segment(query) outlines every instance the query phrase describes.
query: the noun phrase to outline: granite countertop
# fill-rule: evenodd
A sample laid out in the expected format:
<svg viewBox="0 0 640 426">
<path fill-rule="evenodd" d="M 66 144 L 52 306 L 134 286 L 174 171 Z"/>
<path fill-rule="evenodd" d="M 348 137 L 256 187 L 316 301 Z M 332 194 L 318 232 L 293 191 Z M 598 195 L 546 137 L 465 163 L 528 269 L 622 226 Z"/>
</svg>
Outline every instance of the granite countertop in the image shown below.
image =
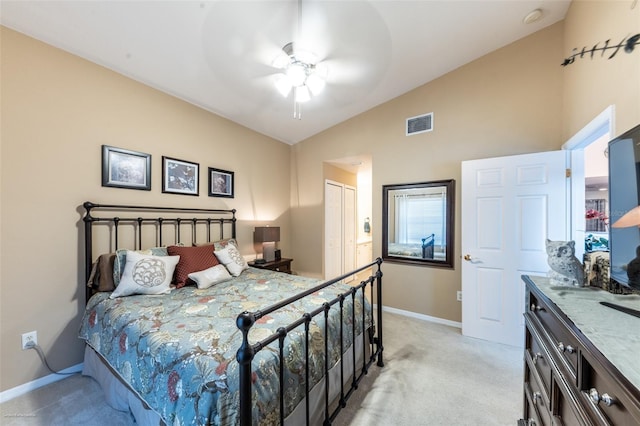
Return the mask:
<svg viewBox="0 0 640 426">
<path fill-rule="evenodd" d="M 640 390 L 640 318 L 600 305 L 600 301 L 610 302 L 640 311 L 640 295 L 636 294 L 626 295 L 618 295 L 593 287 L 564 287 L 551 285 L 548 278 L 543 277 L 529 276 L 536 285 L 553 303 L 557 305 L 576 326 L 621 373 Z"/>
</svg>

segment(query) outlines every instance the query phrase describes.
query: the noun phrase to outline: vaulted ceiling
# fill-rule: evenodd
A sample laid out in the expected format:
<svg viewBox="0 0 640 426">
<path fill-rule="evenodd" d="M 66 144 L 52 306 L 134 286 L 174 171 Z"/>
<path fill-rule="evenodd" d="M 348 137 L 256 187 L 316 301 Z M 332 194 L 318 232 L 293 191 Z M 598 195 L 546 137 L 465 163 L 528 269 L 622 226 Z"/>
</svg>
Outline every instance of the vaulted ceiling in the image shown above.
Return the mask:
<svg viewBox="0 0 640 426">
<path fill-rule="evenodd" d="M 531 0 L 353 1 L 243 1 L 20 1 L 2 0 L 0 18 L 3 25 L 79 56 L 283 142 L 293 144 L 424 84 L 488 53 L 563 19 L 570 4 L 569 0 Z M 326 89 L 303 105 L 301 119 L 294 119 L 292 94 L 286 99 L 274 89 L 274 78 L 280 71 L 272 65 L 283 46 L 292 41 L 314 53 L 326 69 Z M 536 8 L 542 11 L 541 19 L 528 24 L 523 19 Z"/>
</svg>

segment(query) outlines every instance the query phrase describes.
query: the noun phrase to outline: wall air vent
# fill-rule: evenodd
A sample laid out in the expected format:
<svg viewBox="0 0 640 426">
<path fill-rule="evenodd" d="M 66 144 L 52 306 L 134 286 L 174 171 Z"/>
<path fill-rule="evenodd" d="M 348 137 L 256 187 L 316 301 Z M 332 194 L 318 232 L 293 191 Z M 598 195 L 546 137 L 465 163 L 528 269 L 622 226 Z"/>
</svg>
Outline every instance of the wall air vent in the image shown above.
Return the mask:
<svg viewBox="0 0 640 426">
<path fill-rule="evenodd" d="M 406 136 L 432 131 L 433 129 L 433 113 L 429 113 L 418 116 L 407 118 L 406 123 Z"/>
</svg>

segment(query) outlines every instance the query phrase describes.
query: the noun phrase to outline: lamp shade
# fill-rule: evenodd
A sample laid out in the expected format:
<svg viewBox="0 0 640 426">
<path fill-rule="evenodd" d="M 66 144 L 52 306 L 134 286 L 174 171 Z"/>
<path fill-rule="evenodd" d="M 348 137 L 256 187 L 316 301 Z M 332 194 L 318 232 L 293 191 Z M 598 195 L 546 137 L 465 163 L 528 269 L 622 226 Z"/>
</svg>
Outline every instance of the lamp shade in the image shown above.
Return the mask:
<svg viewBox="0 0 640 426">
<path fill-rule="evenodd" d="M 612 225 L 615 228 L 620 228 L 636 226 L 640 226 L 640 206 L 637 206 L 625 214 Z"/>
<path fill-rule="evenodd" d="M 303 63 L 298 62 L 294 62 L 286 69 L 286 74 L 290 81 L 293 86 L 296 87 L 300 86 L 304 84 L 307 76 L 307 72 L 306 68 Z"/>
<path fill-rule="evenodd" d="M 323 90 L 326 84 L 325 80 L 320 77 L 315 73 L 311 73 L 307 78 L 305 83 L 308 87 L 313 95 L 319 95 Z"/>
<path fill-rule="evenodd" d="M 303 103 L 308 101 L 311 99 L 311 95 L 309 89 L 306 85 L 302 85 L 302 86 L 295 87 L 295 102 L 299 103 Z"/>
<path fill-rule="evenodd" d="M 280 227 L 256 227 L 254 234 L 254 241 L 259 243 L 270 242 L 275 242 L 280 241 Z"/>
<path fill-rule="evenodd" d="M 286 75 L 282 74 L 281 74 L 276 77 L 275 83 L 276 87 L 276 88 L 280 94 L 284 97 L 287 97 L 291 91 L 292 87 L 291 81 L 290 80 Z"/>
</svg>

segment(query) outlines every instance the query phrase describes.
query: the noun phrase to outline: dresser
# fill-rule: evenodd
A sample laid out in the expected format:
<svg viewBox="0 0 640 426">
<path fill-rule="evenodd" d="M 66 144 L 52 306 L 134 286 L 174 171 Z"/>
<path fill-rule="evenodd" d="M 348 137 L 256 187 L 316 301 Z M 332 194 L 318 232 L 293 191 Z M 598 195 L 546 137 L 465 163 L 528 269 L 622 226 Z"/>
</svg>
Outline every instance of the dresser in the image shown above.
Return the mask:
<svg viewBox="0 0 640 426">
<path fill-rule="evenodd" d="M 553 286 L 547 278 L 523 276 L 526 288 L 524 375 L 524 415 L 519 425 L 640 425 L 640 318 L 600 305 L 601 301 L 613 303 L 640 310 L 640 295 L 616 295 L 591 287 L 565 287 Z"/>
</svg>

